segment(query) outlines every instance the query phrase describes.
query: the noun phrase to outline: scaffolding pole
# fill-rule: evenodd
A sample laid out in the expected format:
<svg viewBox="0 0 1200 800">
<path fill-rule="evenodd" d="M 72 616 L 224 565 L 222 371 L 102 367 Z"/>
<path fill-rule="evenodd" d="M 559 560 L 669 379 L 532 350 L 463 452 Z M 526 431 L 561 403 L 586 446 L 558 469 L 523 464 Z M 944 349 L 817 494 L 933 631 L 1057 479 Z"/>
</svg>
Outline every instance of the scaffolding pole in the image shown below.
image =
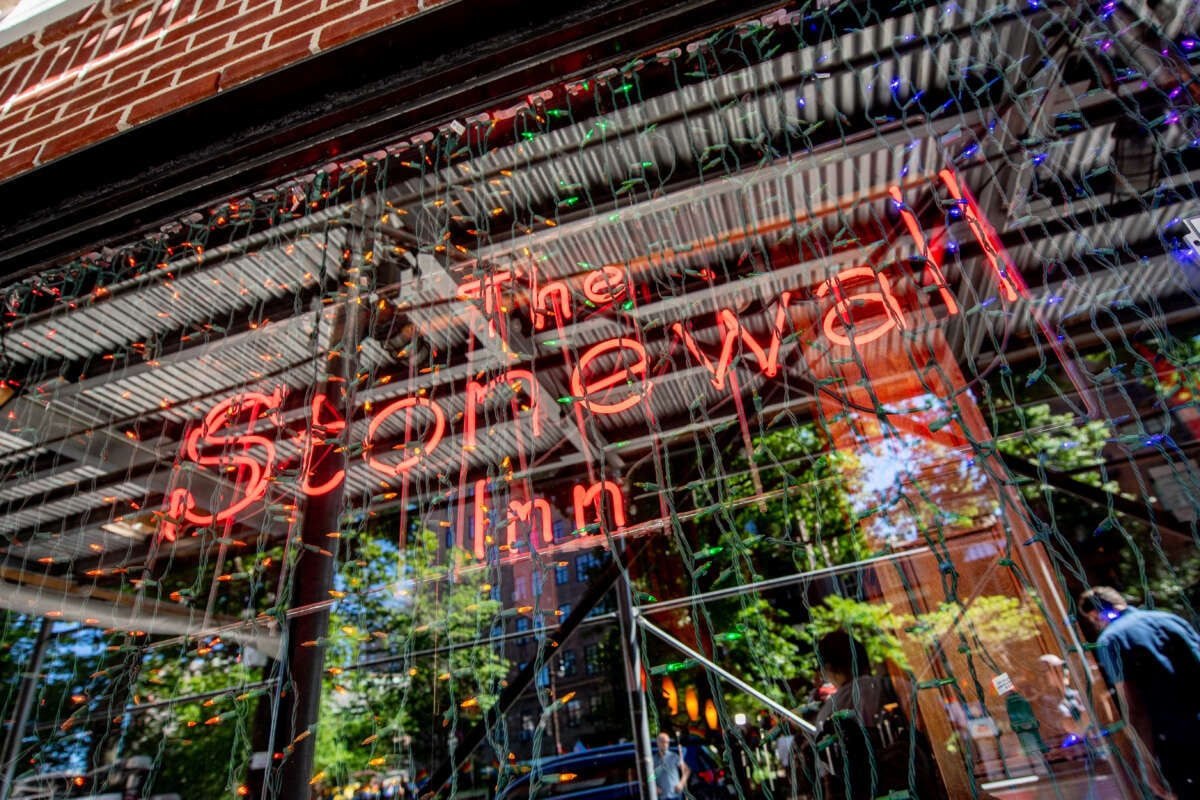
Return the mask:
<svg viewBox="0 0 1200 800">
<path fill-rule="evenodd" d="M 12 791 L 15 774 L 21 751 L 21 744 L 37 692 L 37 685 L 44 656 L 50 640 L 53 622 L 47 617 L 43 617 L 33 651 L 30 655 L 21 681 L 16 704 L 16 714 L 5 738 L 3 754 L 3 772 L 0 781 L 0 800 L 8 800 Z"/>
</svg>

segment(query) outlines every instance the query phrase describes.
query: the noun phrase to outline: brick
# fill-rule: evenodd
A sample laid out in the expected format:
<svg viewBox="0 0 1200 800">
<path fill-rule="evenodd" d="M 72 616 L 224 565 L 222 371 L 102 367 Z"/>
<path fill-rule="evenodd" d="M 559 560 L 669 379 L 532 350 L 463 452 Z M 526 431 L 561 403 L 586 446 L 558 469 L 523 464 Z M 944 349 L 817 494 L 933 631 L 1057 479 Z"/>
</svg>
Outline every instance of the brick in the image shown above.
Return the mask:
<svg viewBox="0 0 1200 800">
<path fill-rule="evenodd" d="M 90 25 L 100 19 L 105 13 L 102 3 L 95 3 L 85 9 L 74 19 L 73 23 L 75 27 L 80 28 Z"/>
<path fill-rule="evenodd" d="M 123 81 L 132 75 L 144 75 L 155 66 L 160 63 L 163 56 L 161 48 L 155 49 L 146 48 L 137 50 L 126 58 L 122 58 L 116 63 L 89 70 L 88 76 L 105 84 L 112 85 Z"/>
<path fill-rule="evenodd" d="M 36 152 L 32 150 L 18 152 L 0 160 L 0 181 L 9 178 L 33 168 L 34 164 L 33 159 Z"/>
<path fill-rule="evenodd" d="M 158 40 L 158 46 L 164 48 L 176 47 L 182 42 L 190 41 L 201 29 L 196 21 L 188 21 L 180 10 L 170 24 L 169 29 L 162 38 Z"/>
<path fill-rule="evenodd" d="M 358 4 L 354 2 L 345 2 L 337 4 L 326 13 L 294 22 L 288 25 L 281 25 L 271 31 L 269 42 L 270 47 L 276 42 L 283 42 L 303 36 L 311 37 L 313 33 L 322 28 L 322 23 L 328 19 L 334 19 L 340 16 L 339 11 L 343 12 L 348 9 L 356 9 Z"/>
<path fill-rule="evenodd" d="M 169 24 L 167 33 L 161 38 L 161 46 L 166 47 L 176 46 L 181 41 L 192 39 L 199 41 L 234 33 L 239 29 L 241 16 L 235 6 L 207 14 L 202 17 L 192 17 L 185 13 L 185 9 L 181 7 L 175 14 Z"/>
<path fill-rule="evenodd" d="M 209 15 L 215 14 L 223 10 L 235 14 L 240 0 L 197 0 L 193 9 L 191 16 L 199 19 Z"/>
<path fill-rule="evenodd" d="M 71 61 L 70 68 L 79 67 L 91 61 L 96 50 L 100 43 L 103 31 L 102 27 L 97 29 L 88 31 L 83 35 L 80 47 L 76 51 Z"/>
<path fill-rule="evenodd" d="M 68 117 L 49 124 L 36 124 L 36 120 L 31 120 L 29 124 L 22 126 L 22 135 L 15 141 L 15 150 L 20 150 L 31 147 L 67 132 L 83 128 L 89 112 L 85 110 Z"/>
<path fill-rule="evenodd" d="M 40 41 L 46 46 L 94 25 L 103 25 L 102 18 L 93 13 L 94 6 L 80 12 L 69 15 L 43 28 Z"/>
<path fill-rule="evenodd" d="M 112 111 L 126 109 L 139 102 L 171 90 L 177 82 L 168 75 L 155 81 L 147 81 L 143 78 L 134 77 L 118 86 L 105 87 L 102 93 L 93 101 L 76 105 L 74 107 L 87 107 L 93 110 L 93 114 L 103 114 Z"/>
<path fill-rule="evenodd" d="M 1 70 L 0 73 L 0 104 L 6 102 L 8 98 L 19 91 L 16 81 L 23 80 L 24 70 L 29 67 L 19 64 L 15 64 Z"/>
<path fill-rule="evenodd" d="M 418 9 L 417 3 L 410 0 L 402 3 L 392 3 L 367 12 L 353 15 L 346 19 L 328 24 L 322 28 L 319 41 L 319 48 L 324 50 L 369 32 L 383 27 L 394 21 L 416 13 Z"/>
<path fill-rule="evenodd" d="M 22 92 L 37 85 L 46 75 L 54 58 L 54 52 L 43 50 L 19 82 L 14 82 L 14 89 L 18 92 Z"/>
<path fill-rule="evenodd" d="M 238 25 L 233 42 L 237 44 L 254 39 L 264 38 L 280 26 L 283 22 L 295 19 L 295 15 L 291 11 L 280 13 L 276 13 L 272 4 L 259 7 L 247 14 L 240 16 L 245 24 Z"/>
<path fill-rule="evenodd" d="M 89 82 L 80 83 L 77 75 L 74 79 L 62 81 L 59 85 L 40 91 L 19 103 L 13 105 L 14 107 L 23 106 L 31 108 L 33 115 L 40 115 L 49 111 L 65 109 L 70 105 L 74 97 L 82 91 L 86 91 Z M 96 82 L 94 86 L 100 86 Z"/>
<path fill-rule="evenodd" d="M 190 78 L 202 71 L 210 71 L 215 75 L 224 66 L 248 57 L 261 57 L 265 55 L 259 43 L 251 42 L 236 46 L 223 48 L 218 52 L 201 59 L 193 59 L 183 75 L 184 80 Z"/>
<path fill-rule="evenodd" d="M 124 48 L 143 39 L 151 29 L 152 15 L 147 15 L 144 10 L 139 10 L 132 13 L 128 24 L 125 28 L 116 49 Z"/>
<path fill-rule="evenodd" d="M 89 82 L 75 87 L 75 92 L 63 102 L 71 109 L 82 108 L 90 109 L 95 113 L 99 113 L 110 108 L 114 98 L 133 97 L 144 82 L 143 75 L 135 74 L 116 84 L 102 85 L 98 82 Z M 167 79 L 160 84 L 159 88 L 170 87 L 171 81 Z"/>
<path fill-rule="evenodd" d="M 288 2 L 278 16 L 280 24 L 288 24 L 313 15 L 320 14 L 325 10 L 326 0 L 300 0 L 296 2 Z"/>
<path fill-rule="evenodd" d="M 61 44 L 54 47 L 54 56 L 46 76 L 45 80 L 52 80 L 61 76 L 66 73 L 76 53 L 83 43 L 81 36 L 73 39 L 64 40 Z"/>
<path fill-rule="evenodd" d="M 220 72 L 218 80 L 220 90 L 228 89 L 254 77 L 265 74 L 311 56 L 309 48 L 310 36 L 302 36 L 287 42 L 283 42 L 273 46 L 262 53 L 224 66 Z"/>
<path fill-rule="evenodd" d="M 117 0 L 109 0 L 109 5 L 110 13 L 115 16 L 124 12 L 136 10 L 143 6 L 150 6 L 157 5 L 156 0 Z"/>
<path fill-rule="evenodd" d="M 231 11 L 213 15 L 206 18 L 189 23 L 185 27 L 197 42 L 212 38 L 227 38 L 233 36 L 242 29 L 242 16 Z"/>
<path fill-rule="evenodd" d="M 0 49 L 0 66 L 9 65 L 34 55 L 38 51 L 37 34 L 29 34 L 7 45 Z"/>
<path fill-rule="evenodd" d="M 89 69 L 74 69 L 62 74 L 31 97 L 30 101 L 40 107 L 45 105 L 57 98 L 65 103 L 72 98 L 81 97 L 104 87 L 109 81 L 110 70 L 102 67 Z"/>
<path fill-rule="evenodd" d="M 0 122 L 0 141 L 7 146 L 14 144 L 16 139 L 26 130 L 27 121 L 30 117 L 28 109 L 20 112 L 7 114 Z M 44 121 L 47 123 L 52 121 L 53 117 L 49 117 Z"/>
<path fill-rule="evenodd" d="M 15 98 L 14 107 L 25 105 L 37 105 L 42 106 L 34 112 L 39 113 L 46 108 L 49 100 L 55 98 L 61 99 L 69 93 L 80 77 L 80 70 L 68 68 L 73 54 L 61 55 L 47 72 L 44 78 L 39 84 L 25 83 L 19 86 L 15 82 L 1 95 L 6 99 Z"/>
<path fill-rule="evenodd" d="M 128 14 L 114 19 L 110 23 L 102 32 L 97 47 L 92 56 L 93 61 L 106 57 L 118 48 L 122 37 L 131 20 Z"/>
<path fill-rule="evenodd" d="M 138 64 L 147 70 L 146 74 L 151 79 L 180 72 L 186 78 L 190 72 L 204 68 L 203 65 L 214 56 L 228 52 L 226 39 L 222 38 L 197 45 L 190 48 L 173 48 L 169 53 L 159 49 L 138 60 Z"/>
<path fill-rule="evenodd" d="M 166 91 L 136 103 L 130 107 L 126 122 L 130 124 L 138 124 L 178 109 L 215 94 L 217 90 L 216 75 L 206 75 L 176 86 Z"/>
<path fill-rule="evenodd" d="M 38 155 L 39 163 L 45 163 L 94 143 L 110 137 L 118 133 L 117 123 L 121 114 L 115 113 L 72 131 L 63 133 L 48 140 L 42 148 Z"/>
</svg>

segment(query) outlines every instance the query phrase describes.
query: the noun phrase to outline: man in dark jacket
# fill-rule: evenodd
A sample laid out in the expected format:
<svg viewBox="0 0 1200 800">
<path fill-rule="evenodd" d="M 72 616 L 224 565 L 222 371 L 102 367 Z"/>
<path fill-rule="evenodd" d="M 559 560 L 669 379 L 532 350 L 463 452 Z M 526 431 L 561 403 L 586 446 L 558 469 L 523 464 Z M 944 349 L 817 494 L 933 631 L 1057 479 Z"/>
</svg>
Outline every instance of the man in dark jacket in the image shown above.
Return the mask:
<svg viewBox="0 0 1200 800">
<path fill-rule="evenodd" d="M 815 720 L 819 738 L 817 746 L 829 796 L 869 800 L 897 791 L 908 791 L 912 797 L 934 800 L 943 794 L 927 739 L 911 722 L 909 712 L 912 701 L 911 688 L 905 683 L 895 684 L 889 676 L 872 675 L 865 647 L 840 629 L 826 635 L 817 645 L 823 673 L 838 688 L 825 702 Z"/>
<path fill-rule="evenodd" d="M 1129 737 L 1118 737 L 1118 745 L 1137 778 L 1157 797 L 1200 797 L 1200 760 L 1195 753 L 1200 737 L 1200 636 L 1185 620 L 1173 614 L 1132 608 L 1117 590 L 1101 585 L 1085 592 L 1078 600 L 1081 619 L 1097 633 L 1096 657 L 1130 731 Z"/>
</svg>

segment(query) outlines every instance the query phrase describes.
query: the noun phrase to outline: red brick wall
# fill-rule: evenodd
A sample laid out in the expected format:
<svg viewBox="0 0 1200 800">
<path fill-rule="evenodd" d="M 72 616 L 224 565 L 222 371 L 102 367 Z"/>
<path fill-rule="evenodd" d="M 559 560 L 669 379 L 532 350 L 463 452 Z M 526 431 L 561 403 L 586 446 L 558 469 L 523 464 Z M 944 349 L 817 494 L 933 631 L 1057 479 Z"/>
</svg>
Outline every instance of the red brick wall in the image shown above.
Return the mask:
<svg viewBox="0 0 1200 800">
<path fill-rule="evenodd" d="M 9 177 L 167 113 L 448 0 L 104 0 L 0 49 L 0 181 Z"/>
</svg>

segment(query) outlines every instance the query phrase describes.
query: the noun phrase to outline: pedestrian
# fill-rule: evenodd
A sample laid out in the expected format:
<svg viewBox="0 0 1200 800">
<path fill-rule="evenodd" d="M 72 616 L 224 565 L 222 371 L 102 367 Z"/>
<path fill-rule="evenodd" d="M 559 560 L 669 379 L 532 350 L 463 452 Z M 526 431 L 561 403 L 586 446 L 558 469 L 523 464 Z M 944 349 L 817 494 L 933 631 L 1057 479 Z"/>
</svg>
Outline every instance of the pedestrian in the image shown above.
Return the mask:
<svg viewBox="0 0 1200 800">
<path fill-rule="evenodd" d="M 818 653 L 825 676 L 836 686 L 836 690 L 825 702 L 815 720 L 819 739 L 834 742 L 821 756 L 821 765 L 817 772 L 823 774 L 827 797 L 868 800 L 895 792 L 908 792 L 910 796 L 930 800 L 944 797 L 928 740 L 908 716 L 913 696 L 910 686 L 902 682 L 898 685 L 888 675 L 871 675 L 868 656 L 862 644 L 841 629 L 825 635 L 818 644 Z"/>
<path fill-rule="evenodd" d="M 1183 619 L 1174 614 L 1133 608 L 1116 589 L 1099 585 L 1081 594 L 1078 607 L 1086 633 L 1095 635 L 1097 659 L 1126 724 L 1129 736 L 1118 737 L 1118 746 L 1127 762 L 1135 771 L 1135 778 L 1156 797 L 1200 798 L 1200 762 L 1195 753 L 1200 737 L 1200 635 Z"/>
<path fill-rule="evenodd" d="M 680 800 L 690 775 L 690 769 L 678 751 L 671 749 L 670 737 L 665 731 L 657 736 L 657 747 L 654 757 L 654 776 L 659 800 Z"/>
</svg>

